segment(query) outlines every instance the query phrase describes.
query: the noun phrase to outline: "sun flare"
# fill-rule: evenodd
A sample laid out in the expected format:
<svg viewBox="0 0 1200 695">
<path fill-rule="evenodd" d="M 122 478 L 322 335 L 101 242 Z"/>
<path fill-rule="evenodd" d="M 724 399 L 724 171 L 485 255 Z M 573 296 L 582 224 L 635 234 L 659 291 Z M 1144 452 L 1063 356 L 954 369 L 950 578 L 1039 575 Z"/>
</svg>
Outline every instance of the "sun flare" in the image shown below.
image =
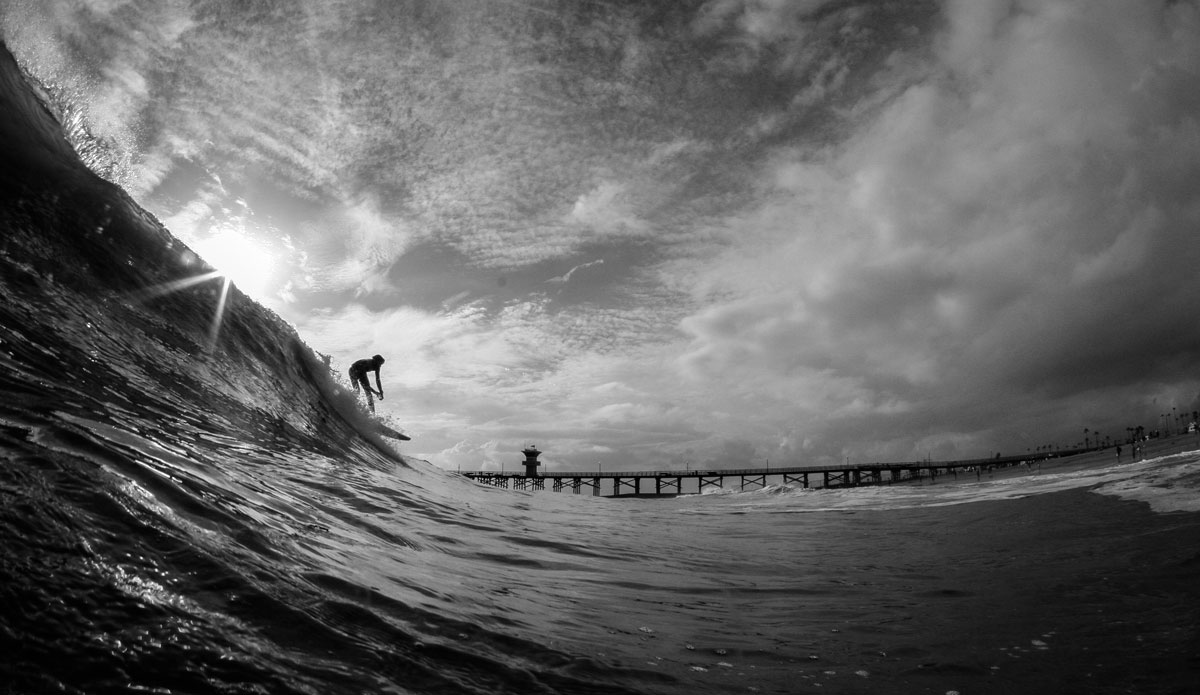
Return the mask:
<svg viewBox="0 0 1200 695">
<path fill-rule="evenodd" d="M 261 300 L 267 292 L 274 271 L 275 259 L 266 248 L 244 234 L 228 230 L 223 230 L 194 244 L 195 249 L 199 255 L 247 295 Z"/>
</svg>

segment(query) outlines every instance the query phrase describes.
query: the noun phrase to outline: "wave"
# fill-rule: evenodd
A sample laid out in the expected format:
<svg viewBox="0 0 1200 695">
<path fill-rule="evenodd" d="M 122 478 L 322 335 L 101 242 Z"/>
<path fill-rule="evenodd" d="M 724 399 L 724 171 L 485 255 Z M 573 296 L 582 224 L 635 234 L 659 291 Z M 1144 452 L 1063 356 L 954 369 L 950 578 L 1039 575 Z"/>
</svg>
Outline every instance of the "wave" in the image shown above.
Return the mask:
<svg viewBox="0 0 1200 695">
<path fill-rule="evenodd" d="M 496 524 L 471 507 L 489 495 L 472 484 L 405 457 L 378 435 L 379 428 L 289 325 L 239 292 L 119 188 L 91 171 L 71 146 L 44 91 L 33 87 L 6 48 L 0 47 L 0 135 L 7 144 L 0 154 L 0 289 L 0 448 L 6 461 L 1 469 L 0 634 L 0 681 L 21 692 L 99 693 L 128 691 L 253 693 L 410 692 L 620 692 L 643 676 L 543 645 L 535 636 L 544 629 L 485 599 L 464 600 L 437 569 L 479 554 L 479 542 L 517 557 Z M 466 593 L 495 591 L 505 575 L 478 561 L 459 570 L 454 579 Z M 537 566 L 554 564 L 525 545 L 520 552 Z"/>
<path fill-rule="evenodd" d="M 1152 458 L 1123 468 L 1119 473 L 1096 488 L 1096 492 L 1131 500 L 1145 502 L 1153 510 L 1160 513 L 1183 512 L 1200 512 L 1200 459 L 1200 451 L 1192 451 Z"/>
<path fill-rule="evenodd" d="M 1069 490 L 1086 489 L 1124 499 L 1145 502 L 1157 513 L 1200 511 L 1200 498 L 1195 494 L 1200 488 L 1200 450 L 1190 450 L 1168 455 L 1150 457 L 1140 461 L 1093 466 L 1080 469 L 1076 467 L 1024 467 L 1007 471 L 999 475 L 993 473 L 944 475 L 935 480 L 925 479 L 891 485 L 827 489 L 806 487 L 796 484 L 774 484 L 752 489 L 708 488 L 702 497 L 723 499 L 729 506 L 746 506 L 792 513 L 816 513 L 846 511 L 882 511 L 950 506 L 992 501 L 1019 499 Z M 695 513 L 707 513 L 698 508 Z"/>
</svg>

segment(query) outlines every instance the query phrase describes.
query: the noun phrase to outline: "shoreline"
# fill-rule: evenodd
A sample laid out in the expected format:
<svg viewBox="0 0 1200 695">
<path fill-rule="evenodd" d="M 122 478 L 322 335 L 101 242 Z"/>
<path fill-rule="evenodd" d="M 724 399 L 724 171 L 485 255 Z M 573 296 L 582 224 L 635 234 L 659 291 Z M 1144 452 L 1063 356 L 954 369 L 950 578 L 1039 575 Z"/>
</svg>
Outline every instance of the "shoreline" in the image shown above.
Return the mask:
<svg viewBox="0 0 1200 695">
<path fill-rule="evenodd" d="M 1126 465 L 1164 456 L 1195 451 L 1200 451 L 1200 434 L 1194 433 L 1147 440 L 1141 443 L 1141 448 L 1136 458 L 1130 455 L 1131 444 L 1122 444 L 1121 460 L 1116 461 L 1116 446 L 1066 456 L 1036 460 L 1027 466 L 1016 464 L 1003 466 L 984 471 L 978 481 L 1016 478 L 1024 476 L 1036 476 L 1045 472 L 1066 473 L 1116 464 Z M 927 476 L 883 483 L 884 487 L 895 485 L 904 486 L 936 485 L 951 482 L 969 483 L 975 482 L 970 473 L 961 472 L 957 474 L 941 474 L 934 478 Z M 600 496 L 609 499 L 664 499 L 704 495 L 700 492 L 654 493 L 607 495 Z M 837 486 L 829 489 L 853 489 L 843 486 Z M 813 486 L 811 490 L 824 490 L 819 486 Z M 862 487 L 876 487 L 880 485 L 863 485 Z"/>
<path fill-rule="evenodd" d="M 1148 440 L 1140 443 L 1140 450 L 1136 458 L 1131 455 L 1131 444 L 1122 444 L 1121 460 L 1117 460 L 1115 446 L 1059 458 L 1046 459 L 1033 463 L 1029 467 L 1011 466 L 997 469 L 984 476 L 992 479 L 1014 477 L 1022 475 L 1035 475 L 1041 472 L 1069 472 L 1118 464 L 1122 465 L 1141 462 L 1153 458 L 1193 451 L 1200 451 L 1200 434 L 1193 433 Z"/>
</svg>

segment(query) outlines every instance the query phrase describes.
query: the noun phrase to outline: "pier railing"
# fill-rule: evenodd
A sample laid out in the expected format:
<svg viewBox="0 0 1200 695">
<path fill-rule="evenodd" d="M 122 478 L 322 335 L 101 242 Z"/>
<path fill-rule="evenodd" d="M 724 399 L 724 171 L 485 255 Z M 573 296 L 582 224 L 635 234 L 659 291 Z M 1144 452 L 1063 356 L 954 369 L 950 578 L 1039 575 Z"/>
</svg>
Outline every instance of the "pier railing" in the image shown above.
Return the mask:
<svg viewBox="0 0 1200 695">
<path fill-rule="evenodd" d="M 768 477 L 777 477 L 785 484 L 795 484 L 807 488 L 817 486 L 827 488 L 885 484 L 924 477 L 935 478 L 940 475 L 956 475 L 965 470 L 1004 467 L 1034 462 L 1048 458 L 1076 454 L 1079 450 L 1064 450 L 1032 456 L 1017 456 L 951 461 L 918 461 L 814 466 L 735 468 L 712 470 L 570 471 L 545 472 L 533 477 L 520 473 L 499 471 L 482 471 L 460 472 L 465 476 L 484 484 L 513 489 L 545 489 L 547 481 L 551 481 L 553 491 L 568 489 L 577 494 L 586 489 L 593 495 L 601 495 L 601 481 L 611 481 L 612 496 L 669 496 L 684 494 L 683 479 L 696 479 L 696 492 L 702 492 L 711 487 L 724 488 L 726 478 L 737 479 L 739 489 L 766 487 Z"/>
</svg>

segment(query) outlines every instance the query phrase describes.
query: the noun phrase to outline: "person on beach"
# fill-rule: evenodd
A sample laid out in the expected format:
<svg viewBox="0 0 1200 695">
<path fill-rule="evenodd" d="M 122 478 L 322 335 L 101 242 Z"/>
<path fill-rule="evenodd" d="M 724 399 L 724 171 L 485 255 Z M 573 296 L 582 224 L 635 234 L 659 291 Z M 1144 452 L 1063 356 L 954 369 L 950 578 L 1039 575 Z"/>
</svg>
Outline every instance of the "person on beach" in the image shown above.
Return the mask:
<svg viewBox="0 0 1200 695">
<path fill-rule="evenodd" d="M 377 354 L 368 359 L 361 359 L 353 363 L 349 369 L 349 376 L 357 394 L 361 386 L 365 390 L 369 408 L 373 414 L 375 410 L 372 395 L 377 395 L 382 401 L 384 397 L 380 380 L 380 369 L 385 360 L 382 356 Z M 377 391 L 372 390 L 368 380 L 367 373 L 374 371 Z"/>
</svg>

